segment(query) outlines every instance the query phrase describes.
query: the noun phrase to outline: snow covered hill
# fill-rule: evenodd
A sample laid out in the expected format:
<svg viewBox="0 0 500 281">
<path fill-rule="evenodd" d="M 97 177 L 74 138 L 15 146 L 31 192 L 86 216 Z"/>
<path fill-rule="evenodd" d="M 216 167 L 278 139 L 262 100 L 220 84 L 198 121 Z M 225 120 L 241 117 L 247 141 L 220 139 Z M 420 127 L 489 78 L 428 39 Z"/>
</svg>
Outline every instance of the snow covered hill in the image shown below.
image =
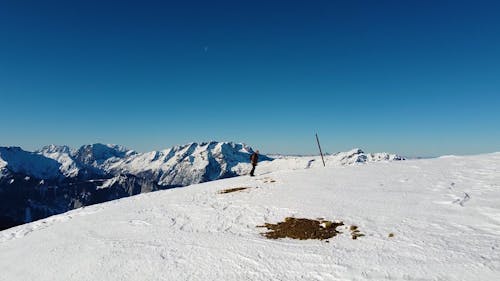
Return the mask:
<svg viewBox="0 0 500 281">
<path fill-rule="evenodd" d="M 244 144 L 211 141 L 203 143 L 191 143 L 164 150 L 145 153 L 138 153 L 122 146 L 98 144 L 86 145 L 76 149 L 65 146 L 50 145 L 34 152 L 28 152 L 16 147 L 0 147 L 0 229 L 4 229 L 12 226 L 64 212 L 76 208 L 104 202 L 141 193 L 183 186 L 246 174 L 250 171 L 249 157 L 253 150 Z M 326 157 L 328 165 L 347 165 L 375 161 L 401 159 L 397 156 L 386 154 L 366 154 L 358 149 Z M 268 172 L 282 169 L 281 158 L 274 164 L 271 158 L 261 154 L 259 170 Z M 298 168 L 316 165 L 309 163 L 316 157 L 295 157 L 293 162 L 288 159 L 284 163 L 293 163 Z"/>
<path fill-rule="evenodd" d="M 500 274 L 500 153 L 462 157 L 457 156 L 420 160 L 374 162 L 367 165 L 317 165 L 316 160 L 307 168 L 296 158 L 261 164 L 256 177 L 236 177 L 140 195 L 82 208 L 0 232 L 0 281 L 33 280 L 279 280 L 496 280 Z M 335 220 L 344 222 L 345 226 L 337 236 L 327 240 L 297 240 L 287 239 L 269 240 L 260 234 L 263 230 L 259 225 L 282 221 L 287 217 Z M 348 228 L 354 225 L 365 235 L 353 241 Z M 268 173 L 265 166 L 281 162 L 279 170 Z M 249 187 L 238 192 L 220 194 L 221 189 Z"/>
</svg>

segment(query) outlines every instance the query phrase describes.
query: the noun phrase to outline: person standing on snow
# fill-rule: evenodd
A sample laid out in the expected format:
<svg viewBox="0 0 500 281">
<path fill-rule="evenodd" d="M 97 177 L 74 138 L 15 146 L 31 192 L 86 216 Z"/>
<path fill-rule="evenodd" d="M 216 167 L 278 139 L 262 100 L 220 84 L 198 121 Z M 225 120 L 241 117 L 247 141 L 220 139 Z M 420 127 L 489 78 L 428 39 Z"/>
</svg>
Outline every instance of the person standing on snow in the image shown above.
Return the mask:
<svg viewBox="0 0 500 281">
<path fill-rule="evenodd" d="M 250 157 L 250 161 L 252 165 L 252 169 L 250 173 L 250 176 L 254 176 L 255 167 L 257 166 L 259 150 L 256 150 Z"/>
</svg>

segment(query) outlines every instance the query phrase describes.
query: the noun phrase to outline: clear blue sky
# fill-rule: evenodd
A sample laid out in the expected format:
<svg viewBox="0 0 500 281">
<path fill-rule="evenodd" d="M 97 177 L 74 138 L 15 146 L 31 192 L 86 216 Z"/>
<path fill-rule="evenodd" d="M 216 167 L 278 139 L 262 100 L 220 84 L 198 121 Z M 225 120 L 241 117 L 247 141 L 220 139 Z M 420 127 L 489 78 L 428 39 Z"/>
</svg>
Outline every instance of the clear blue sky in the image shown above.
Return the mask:
<svg viewBox="0 0 500 281">
<path fill-rule="evenodd" d="M 413 155 L 465 154 L 500 151 L 500 1 L 144 1 L 0 1 L 0 146 L 17 145 L 29 150 L 53 143 L 74 146 L 97 142 L 122 144 L 142 152 L 194 141 L 221 140 L 244 142 L 266 152 L 306 154 L 316 152 L 314 134 L 318 131 L 325 151 L 334 152 L 359 147 L 371 152 L 384 151 Z"/>
</svg>

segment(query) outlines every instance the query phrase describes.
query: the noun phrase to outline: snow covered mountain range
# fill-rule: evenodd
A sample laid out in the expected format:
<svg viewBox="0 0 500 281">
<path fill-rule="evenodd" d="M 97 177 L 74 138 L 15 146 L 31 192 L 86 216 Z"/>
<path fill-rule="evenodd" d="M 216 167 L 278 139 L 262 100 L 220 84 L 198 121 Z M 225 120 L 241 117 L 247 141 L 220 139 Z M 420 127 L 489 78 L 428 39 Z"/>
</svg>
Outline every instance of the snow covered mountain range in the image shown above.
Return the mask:
<svg viewBox="0 0 500 281">
<path fill-rule="evenodd" d="M 102 144 L 85 145 L 76 150 L 66 146 L 49 145 L 33 152 L 25 151 L 18 147 L 0 147 L 0 229 L 64 212 L 72 209 L 146 192 L 184 186 L 247 174 L 250 169 L 249 156 L 254 151 L 249 146 L 239 143 L 211 141 L 213 142 L 193 143 L 173 147 L 165 150 L 140 153 L 118 145 Z M 326 165 L 349 165 L 368 162 L 403 159 L 402 157 L 385 153 L 367 154 L 358 148 L 350 151 L 326 156 Z M 281 168 L 285 162 L 288 168 L 307 168 L 319 165 L 322 160 L 318 157 L 298 157 L 278 156 L 274 158 L 260 155 L 258 173 L 271 172 Z"/>
</svg>

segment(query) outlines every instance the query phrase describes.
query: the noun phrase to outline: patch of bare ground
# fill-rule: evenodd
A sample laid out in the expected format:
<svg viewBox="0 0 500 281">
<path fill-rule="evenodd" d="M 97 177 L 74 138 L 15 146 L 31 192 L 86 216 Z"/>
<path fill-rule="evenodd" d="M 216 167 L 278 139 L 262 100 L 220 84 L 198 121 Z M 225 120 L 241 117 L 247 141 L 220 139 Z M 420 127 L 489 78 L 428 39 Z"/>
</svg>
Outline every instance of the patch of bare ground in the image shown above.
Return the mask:
<svg viewBox="0 0 500 281">
<path fill-rule="evenodd" d="M 279 222 L 275 224 L 266 223 L 263 225 L 257 227 L 264 227 L 271 231 L 269 231 L 261 234 L 269 239 L 288 238 L 304 240 L 307 239 L 315 239 L 322 240 L 331 238 L 340 233 L 336 228 L 343 225 L 343 222 L 335 222 L 324 220 L 317 220 L 302 218 L 287 217 L 284 222 Z"/>
<path fill-rule="evenodd" d="M 221 190 L 217 193 L 222 194 L 230 193 L 235 192 L 236 192 L 252 188 L 250 187 L 235 187 L 237 188 L 232 188 Z"/>
<path fill-rule="evenodd" d="M 355 240 L 359 237 L 365 236 L 365 234 L 361 233 L 358 228 L 357 226 L 353 225 L 351 225 L 349 229 L 351 232 L 351 237 L 354 241 Z"/>
<path fill-rule="evenodd" d="M 274 179 L 269 177 L 265 177 L 265 178 L 258 179 L 264 183 L 274 183 L 277 181 Z"/>
</svg>

